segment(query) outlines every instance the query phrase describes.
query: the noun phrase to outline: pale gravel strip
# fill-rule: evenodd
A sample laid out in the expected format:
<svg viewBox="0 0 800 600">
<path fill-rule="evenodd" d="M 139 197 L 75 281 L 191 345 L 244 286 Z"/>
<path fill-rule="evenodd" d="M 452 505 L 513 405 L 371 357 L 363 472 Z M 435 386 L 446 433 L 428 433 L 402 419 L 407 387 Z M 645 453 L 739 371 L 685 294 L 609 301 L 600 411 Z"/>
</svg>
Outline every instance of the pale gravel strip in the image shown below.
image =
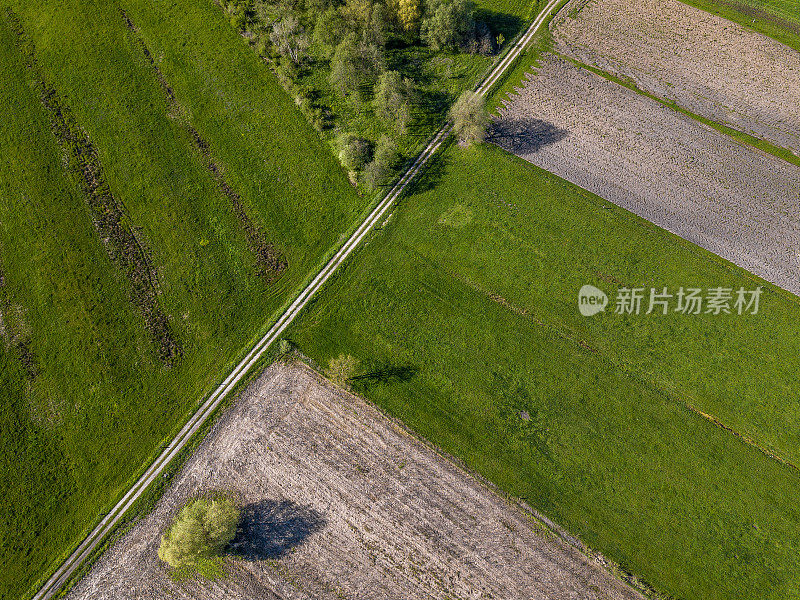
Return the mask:
<svg viewBox="0 0 800 600">
<path fill-rule="evenodd" d="M 239 600 L 269 598 L 311 599 L 464 600 L 480 598 L 562 600 L 642 600 L 640 596 L 570 545 L 536 525 L 525 514 L 359 398 L 334 387 L 303 365 L 274 364 L 250 387 L 201 444 L 152 513 L 116 543 L 69 595 L 67 600 L 151 600 L 169 598 L 180 600 Z M 175 584 L 156 555 L 160 534 L 177 510 L 192 496 L 212 490 L 231 491 L 244 506 L 267 502 L 267 522 L 290 522 L 308 532 L 288 548 L 265 559 L 227 558 L 228 578 L 212 583 L 193 580 Z M 317 527 L 303 527 L 302 518 L 316 519 Z M 286 511 L 275 510 L 281 502 L 291 503 Z"/>
<path fill-rule="evenodd" d="M 639 88 L 661 98 L 672 100 L 687 110 L 791 150 L 800 156 L 800 53 L 771 38 L 676 0 L 572 0 L 551 24 L 557 51 L 616 75 L 632 79 Z"/>
<path fill-rule="evenodd" d="M 527 123 L 535 119 L 543 121 L 536 130 L 549 132 L 537 145 L 535 133 L 498 140 L 498 144 L 543 168 L 645 218 L 795 294 L 800 294 L 800 168 L 736 141 L 642 95 L 578 67 L 550 53 L 542 58 L 540 66 L 504 105 L 496 122 L 504 129 L 524 131 Z"/>
</svg>

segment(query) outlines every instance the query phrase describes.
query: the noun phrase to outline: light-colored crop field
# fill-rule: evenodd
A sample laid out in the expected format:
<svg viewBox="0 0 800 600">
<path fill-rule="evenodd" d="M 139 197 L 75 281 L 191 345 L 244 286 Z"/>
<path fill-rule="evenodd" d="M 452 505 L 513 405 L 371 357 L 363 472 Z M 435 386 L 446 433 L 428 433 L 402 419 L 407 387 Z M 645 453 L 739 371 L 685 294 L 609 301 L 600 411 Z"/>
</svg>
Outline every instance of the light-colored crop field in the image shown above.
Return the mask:
<svg viewBox="0 0 800 600">
<path fill-rule="evenodd" d="M 472 600 L 478 598 L 546 598 L 550 600 L 636 600 L 642 597 L 539 523 L 358 398 L 330 385 L 305 366 L 275 363 L 245 391 L 235 406 L 217 423 L 152 512 L 116 543 L 69 595 L 68 600 L 101 600 L 151 598 L 252 600 L 270 598 L 335 600 L 342 599 Z M 173 581 L 156 555 L 160 536 L 174 514 L 191 497 L 220 490 L 234 495 L 244 511 L 242 527 L 225 562 L 226 575 L 218 582 Z"/>
<path fill-rule="evenodd" d="M 798 199 L 800 195 L 800 168 L 735 140 L 649 98 L 549 53 L 520 89 L 505 102 L 496 121 L 493 140 L 502 147 L 717 254 L 794 293 L 800 292 L 800 233 Z"/>
<path fill-rule="evenodd" d="M 692 112 L 800 154 L 800 53 L 772 39 L 722 18 L 684 4 L 677 0 L 644 0 L 633 3 L 622 0 L 572 0 L 550 25 L 556 42 L 554 49 L 580 61 L 632 81 L 637 87 L 661 98 L 667 99 Z"/>
</svg>

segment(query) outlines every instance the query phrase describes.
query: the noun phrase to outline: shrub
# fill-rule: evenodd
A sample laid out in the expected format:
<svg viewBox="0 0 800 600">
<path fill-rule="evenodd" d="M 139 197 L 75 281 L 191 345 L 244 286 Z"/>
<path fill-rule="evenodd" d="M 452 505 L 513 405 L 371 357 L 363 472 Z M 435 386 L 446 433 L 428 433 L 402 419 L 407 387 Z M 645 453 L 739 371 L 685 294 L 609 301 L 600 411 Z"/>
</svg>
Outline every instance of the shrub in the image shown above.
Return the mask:
<svg viewBox="0 0 800 600">
<path fill-rule="evenodd" d="M 419 21 L 421 13 L 420 4 L 420 0 L 397 0 L 396 7 L 397 13 L 397 17 L 403 30 L 408 33 L 415 32 L 419 26 Z"/>
<path fill-rule="evenodd" d="M 348 33 L 348 27 L 338 10 L 331 8 L 322 13 L 318 19 L 313 34 L 313 40 L 320 56 L 327 59 L 332 58 L 337 46 Z"/>
<path fill-rule="evenodd" d="M 374 190 L 388 182 L 393 172 L 393 168 L 398 156 L 396 145 L 392 139 L 387 136 L 383 135 L 378 141 L 373 160 L 367 166 L 364 171 L 364 180 L 368 187 Z"/>
<path fill-rule="evenodd" d="M 159 558 L 174 568 L 197 567 L 202 560 L 218 556 L 235 537 L 240 517 L 240 513 L 231 500 L 224 499 L 213 500 L 202 498 L 190 503 L 180 510 L 173 523 L 162 537 L 158 553 Z"/>
<path fill-rule="evenodd" d="M 462 143 L 471 144 L 483 141 L 489 121 L 489 116 L 485 104 L 485 99 L 473 91 L 464 91 L 450 109 L 449 115 L 454 124 L 453 132 Z"/>
<path fill-rule="evenodd" d="M 345 133 L 338 138 L 337 143 L 339 151 L 339 157 L 340 161 L 345 168 L 350 171 L 361 171 L 372 157 L 372 146 L 369 141 L 349 133 Z"/>
<path fill-rule="evenodd" d="M 293 63 L 299 64 L 304 57 L 309 44 L 308 38 L 295 15 L 289 15 L 274 24 L 270 36 L 271 41 L 282 55 L 287 56 L 291 59 Z"/>
<path fill-rule="evenodd" d="M 343 354 L 336 358 L 332 358 L 329 362 L 327 374 L 330 381 L 339 386 L 346 387 L 349 381 L 353 376 L 358 365 L 358 360 L 352 356 Z"/>
<path fill-rule="evenodd" d="M 351 94 L 359 95 L 361 84 L 373 80 L 383 71 L 383 56 L 381 50 L 373 44 L 360 43 L 356 34 L 350 33 L 337 47 L 332 58 L 330 78 L 332 84 L 342 95 Z"/>
</svg>

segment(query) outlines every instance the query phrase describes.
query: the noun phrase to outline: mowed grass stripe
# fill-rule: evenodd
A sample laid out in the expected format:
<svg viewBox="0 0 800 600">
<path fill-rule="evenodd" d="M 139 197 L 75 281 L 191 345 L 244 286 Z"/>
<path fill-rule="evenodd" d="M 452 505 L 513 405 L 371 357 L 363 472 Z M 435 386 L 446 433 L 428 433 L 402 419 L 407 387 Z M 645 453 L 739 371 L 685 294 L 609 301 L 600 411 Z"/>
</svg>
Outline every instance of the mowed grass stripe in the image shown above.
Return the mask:
<svg viewBox="0 0 800 600">
<path fill-rule="evenodd" d="M 28 386 L 15 353 L 3 352 L 3 374 L 9 384 L 3 393 L 4 448 L 10 451 L 3 475 L 8 497 L 17 499 L 0 507 L 0 560 L 11 567 L 0 571 L 0 598 L 18 598 L 70 551 L 106 510 L 113 505 L 189 413 L 232 366 L 277 309 L 346 230 L 368 201 L 354 192 L 326 148 L 263 67 L 238 63 L 236 77 L 249 84 L 250 102 L 235 115 L 214 113 L 220 105 L 204 107 L 204 117 L 223 129 L 230 118 L 258 133 L 254 143 L 246 130 L 238 132 L 236 151 L 261 171 L 241 173 L 219 153 L 215 130 L 202 132 L 233 187 L 233 178 L 252 182 L 236 189 L 250 216 L 286 254 L 290 268 L 276 284 L 265 286 L 238 220 L 182 124 L 170 114 L 164 93 L 114 4 L 95 1 L 28 3 L 4 0 L 1 6 L 13 8 L 36 45 L 39 67 L 96 146 L 110 190 L 125 208 L 131 227 L 149 248 L 158 278 L 159 299 L 184 350 L 184 358 L 167 371 L 152 352 L 135 311 L 131 312 L 123 284 L 103 253 L 84 207 L 76 214 L 66 196 L 77 191 L 68 177 L 64 189 L 56 185 L 63 177 L 58 148 L 33 169 L 21 149 L 36 155 L 42 140 L 52 138 L 47 121 L 31 123 L 29 113 L 42 120 L 40 100 L 23 84 L 4 86 L 10 98 L 3 108 L 35 104 L 28 112 L 15 109 L 7 113 L 3 181 L 9 200 L 1 251 L 11 301 L 25 308 L 38 370 L 37 385 Z M 228 41 L 228 61 L 239 51 L 249 56 L 251 51 L 236 36 Z M 270 161 L 263 144 L 270 142 L 273 154 L 292 156 L 286 163 Z M 222 82 L 210 95 L 240 97 Z M 17 59 L 7 54 L 9 80 L 15 72 Z M 191 29 L 209 28 L 214 23 L 194 22 Z M 57 235 L 49 230 L 55 221 L 65 229 Z M 293 137 L 270 134 L 291 130 Z M 90 244 L 98 244 L 100 259 Z"/>
<path fill-rule="evenodd" d="M 459 457 L 508 492 L 525 499 L 581 539 L 659 589 L 678 598 L 756 600 L 798 598 L 800 474 L 692 410 L 713 415 L 737 431 L 759 431 L 756 441 L 778 443 L 795 435 L 796 408 L 790 390 L 795 380 L 797 300 L 767 285 L 761 316 L 710 318 L 599 315 L 588 320 L 577 313 L 577 290 L 587 282 L 613 293 L 618 286 L 759 285 L 747 273 L 559 179 L 493 147 L 464 150 L 452 146 L 391 222 L 290 333 L 302 350 L 321 364 L 345 352 L 362 361 L 358 374 L 387 372 L 387 366 L 415 374 L 409 378 L 355 378 L 353 386 L 431 441 Z"/>
</svg>

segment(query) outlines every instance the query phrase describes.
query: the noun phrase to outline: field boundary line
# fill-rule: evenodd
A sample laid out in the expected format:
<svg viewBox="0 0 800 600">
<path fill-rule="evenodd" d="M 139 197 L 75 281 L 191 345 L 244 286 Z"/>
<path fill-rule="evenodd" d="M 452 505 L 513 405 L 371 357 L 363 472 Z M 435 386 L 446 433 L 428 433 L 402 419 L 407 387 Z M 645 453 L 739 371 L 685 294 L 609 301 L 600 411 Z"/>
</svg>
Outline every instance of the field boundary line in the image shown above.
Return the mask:
<svg viewBox="0 0 800 600">
<path fill-rule="evenodd" d="M 452 131 L 453 125 L 449 122 L 442 127 L 396 183 L 311 282 L 306 286 L 265 334 L 188 420 L 185 425 L 117 504 L 107 513 L 77 548 L 56 570 L 34 596 L 31 600 L 50 600 L 60 591 L 74 573 L 86 560 L 149 486 L 164 470 L 208 419 L 219 405 L 258 361 L 270 345 L 274 343 L 315 294 L 384 216 L 410 183 L 439 149 Z M 479 96 L 486 96 L 496 82 L 521 54 L 542 25 L 563 0 L 550 0 L 515 45 L 474 90 Z"/>
</svg>

